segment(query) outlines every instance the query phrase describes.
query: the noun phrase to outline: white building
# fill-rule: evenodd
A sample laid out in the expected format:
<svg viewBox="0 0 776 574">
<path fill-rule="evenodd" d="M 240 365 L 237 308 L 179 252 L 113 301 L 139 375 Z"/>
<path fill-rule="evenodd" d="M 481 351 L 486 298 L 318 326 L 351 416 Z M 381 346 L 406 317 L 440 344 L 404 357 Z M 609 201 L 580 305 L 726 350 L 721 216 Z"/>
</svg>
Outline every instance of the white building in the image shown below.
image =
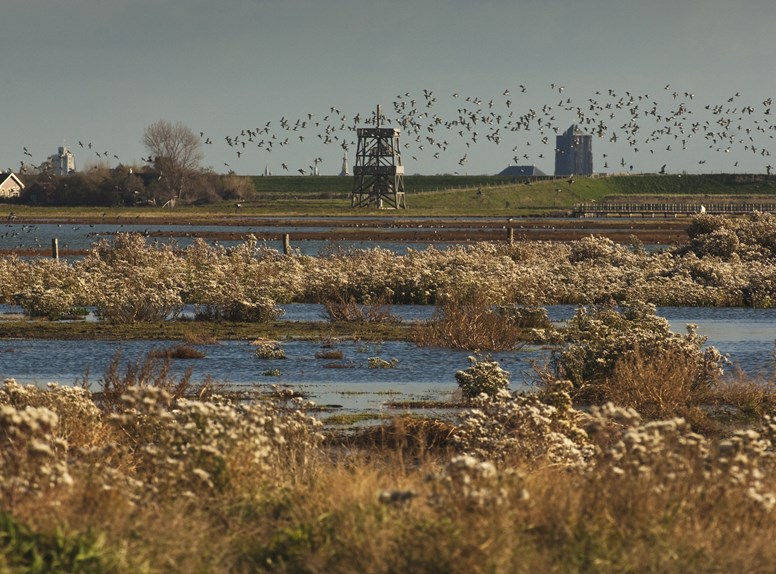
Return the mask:
<svg viewBox="0 0 776 574">
<path fill-rule="evenodd" d="M 13 172 L 9 172 L 5 173 L 0 173 L 0 198 L 9 198 L 18 197 L 25 186 L 19 178 Z"/>
<path fill-rule="evenodd" d="M 75 161 L 74 156 L 70 150 L 64 146 L 58 147 L 58 154 L 55 154 L 50 157 L 50 162 L 55 175 L 67 175 L 73 173 L 75 170 Z"/>
<path fill-rule="evenodd" d="M 347 176 L 351 175 L 349 169 L 347 152 L 344 152 L 343 157 L 342 170 L 341 168 L 340 176 Z"/>
</svg>

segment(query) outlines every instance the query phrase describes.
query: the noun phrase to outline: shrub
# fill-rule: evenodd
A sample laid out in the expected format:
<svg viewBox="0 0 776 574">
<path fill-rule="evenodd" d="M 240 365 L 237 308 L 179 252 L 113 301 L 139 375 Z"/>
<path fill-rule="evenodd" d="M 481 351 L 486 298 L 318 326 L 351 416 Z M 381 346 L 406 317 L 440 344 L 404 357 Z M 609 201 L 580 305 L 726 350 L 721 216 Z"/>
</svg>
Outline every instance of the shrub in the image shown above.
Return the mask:
<svg viewBox="0 0 776 574">
<path fill-rule="evenodd" d="M 585 433 L 579 426 L 577 412 L 570 408 L 569 386 L 568 381 L 555 381 L 549 388 L 555 404 L 548 404 L 545 397 L 535 394 L 511 393 L 503 389 L 492 396 L 483 394 L 472 400 L 472 409 L 463 411 L 460 416 L 461 421 L 453 436 L 462 451 L 482 459 L 503 462 L 509 461 L 534 464 L 539 463 L 560 464 L 571 467 L 583 466 L 594 453 Z"/>
<path fill-rule="evenodd" d="M 147 355 L 132 362 L 127 361 L 123 374 L 121 370 L 122 353 L 118 352 L 113 356 L 111 362 L 98 382 L 100 390 L 95 397 L 95 402 L 104 412 L 113 412 L 120 406 L 122 396 L 132 387 L 151 387 L 164 390 L 174 400 L 185 397 L 196 397 L 202 399 L 207 399 L 222 389 L 224 385 L 216 383 L 211 378 L 206 378 L 203 382 L 196 384 L 191 383 L 192 370 L 188 370 L 178 379 L 170 373 L 170 357 L 158 358 Z M 88 387 L 88 381 L 84 380 L 83 385 Z"/>
<path fill-rule="evenodd" d="M 48 408 L 28 405 L 19 408 L 6 404 L 0 407 L 0 498 L 3 508 L 12 510 L 23 499 L 33 499 L 45 497 L 54 489 L 70 486 L 73 482 L 65 455 L 67 443 L 58 436 L 59 417 Z"/>
<path fill-rule="evenodd" d="M 438 346 L 476 351 L 495 351 L 512 350 L 524 344 L 524 323 L 536 320 L 541 321 L 539 312 L 528 311 L 524 312 L 515 307 L 495 307 L 486 300 L 478 297 L 470 300 L 462 300 L 455 297 L 448 297 L 439 302 L 431 319 L 414 330 L 414 339 L 417 344 L 425 346 Z"/>
<path fill-rule="evenodd" d="M 205 353 L 189 345 L 181 344 L 173 347 L 162 349 L 155 349 L 148 352 L 148 357 L 153 358 L 158 358 L 162 359 L 166 358 L 173 359 L 197 359 L 206 357 Z"/>
<path fill-rule="evenodd" d="M 676 348 L 658 348 L 652 355 L 644 356 L 639 347 L 635 347 L 616 361 L 610 376 L 601 381 L 599 391 L 604 400 L 611 401 L 616 405 L 633 408 L 648 419 L 672 417 L 683 413 L 703 395 L 697 391 L 695 383 L 699 378 L 698 370 L 700 366 L 697 361 L 688 361 L 686 353 Z"/>
<path fill-rule="evenodd" d="M 237 322 L 248 322 L 265 323 L 274 321 L 281 317 L 284 312 L 277 305 L 275 301 L 267 297 L 261 297 L 254 300 L 240 299 L 232 299 L 227 293 L 222 301 L 212 301 L 204 305 L 197 305 L 196 320 L 223 320 Z"/>
<path fill-rule="evenodd" d="M 469 361 L 471 366 L 464 370 L 456 372 L 455 377 L 464 398 L 470 399 L 479 396 L 480 394 L 491 395 L 495 395 L 509 387 L 509 372 L 502 369 L 497 361 L 481 361 L 474 357 L 469 357 Z"/>
<path fill-rule="evenodd" d="M 254 353 L 257 358 L 269 360 L 272 359 L 285 359 L 286 355 L 284 350 L 277 342 L 265 342 L 258 345 Z"/>
<path fill-rule="evenodd" d="M 400 320 L 391 313 L 391 305 L 385 296 L 360 304 L 353 295 L 346 295 L 338 291 L 325 297 L 322 302 L 326 318 L 330 321 L 335 322 L 339 321 L 346 322 L 371 323 L 396 323 Z"/>
<path fill-rule="evenodd" d="M 377 357 L 369 357 L 368 360 L 368 368 L 373 369 L 390 369 L 395 367 L 399 362 L 397 358 L 393 358 L 390 360 L 385 360 L 381 358 Z"/>
<path fill-rule="evenodd" d="M 698 335 L 694 325 L 687 325 L 687 334 L 683 336 L 671 332 L 667 320 L 656 315 L 654 305 L 637 302 L 623 303 L 619 309 L 609 306 L 579 308 L 568 324 L 566 336 L 568 342 L 566 346 L 552 355 L 550 379 L 569 379 L 574 386 L 578 398 L 595 402 L 607 400 L 605 381 L 614 377 L 618 362 L 638 353 L 642 371 L 646 360 L 659 360 L 668 356 L 680 360 L 688 366 L 687 376 L 692 378 L 686 383 L 692 389 L 705 389 L 721 375 L 725 360 L 714 347 L 704 348 L 705 338 Z"/>
</svg>

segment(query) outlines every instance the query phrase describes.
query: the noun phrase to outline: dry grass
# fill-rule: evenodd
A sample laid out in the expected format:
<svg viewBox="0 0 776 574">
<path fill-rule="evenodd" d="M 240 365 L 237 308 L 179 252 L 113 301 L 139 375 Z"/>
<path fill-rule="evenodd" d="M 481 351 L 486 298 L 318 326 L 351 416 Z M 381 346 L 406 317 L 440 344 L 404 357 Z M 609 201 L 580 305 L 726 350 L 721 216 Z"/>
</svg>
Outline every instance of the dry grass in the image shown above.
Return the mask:
<svg viewBox="0 0 776 574">
<path fill-rule="evenodd" d="M 347 435 L 331 434 L 321 450 L 308 448 L 309 435 L 292 416 L 292 397 L 278 410 L 265 413 L 283 437 L 264 471 L 258 473 L 240 446 L 223 460 L 223 474 L 215 486 L 184 495 L 182 490 L 157 491 L 152 487 L 166 452 L 139 465 L 142 448 L 159 448 L 157 427 L 175 413 L 151 416 L 148 436 L 101 433 L 93 449 L 71 449 L 71 486 L 46 490 L 46 497 L 23 496 L 12 512 L 21 530 L 0 539 L 1 565 L 24 570 L 33 551 L 45 554 L 58 571 L 117 572 L 333 572 L 379 574 L 395 572 L 503 573 L 654 572 L 770 572 L 776 557 L 776 516 L 756 495 L 776 491 L 772 459 L 752 449 L 729 470 L 715 453 L 724 443 L 706 442 L 675 422 L 641 424 L 635 416 L 611 419 L 601 436 L 590 425 L 590 435 L 602 451 L 592 456 L 583 471 L 556 463 L 517 461 L 520 457 L 495 465 L 459 455 L 456 426 L 439 420 L 403 416 Z M 130 496 L 130 484 L 119 478 L 124 472 L 139 482 L 142 498 Z M 133 448 L 135 466 L 122 462 L 122 451 L 111 444 Z M 615 436 L 640 447 L 617 450 Z M 186 472 L 169 476 L 191 487 Z M 745 433 L 740 444 L 761 444 Z M 749 396 L 738 387 L 730 396 Z M 134 442 L 139 438 L 150 441 L 145 447 Z M 758 478 L 747 472 L 762 469 Z"/>
<path fill-rule="evenodd" d="M 184 336 L 184 340 L 186 344 L 191 345 L 213 345 L 219 343 L 218 338 L 212 335 L 202 333 L 190 332 L 186 332 Z"/>
<path fill-rule="evenodd" d="M 697 431 L 707 435 L 721 435 L 760 419 L 776 410 L 776 384 L 772 381 L 749 379 L 742 372 L 731 378 L 719 378 L 704 386 L 697 386 L 698 366 L 688 362 L 685 355 L 675 350 L 665 350 L 653 356 L 646 356 L 637 349 L 622 357 L 616 364 L 612 376 L 587 389 L 583 387 L 576 398 L 588 401 L 592 398 L 598 405 L 609 401 L 618 406 L 634 408 L 646 419 L 655 420 L 679 416 L 689 421 Z"/>
<path fill-rule="evenodd" d="M 453 435 L 455 427 L 448 422 L 427 418 L 420 418 L 408 416 L 401 416 L 389 420 L 383 424 L 368 427 L 358 430 L 344 440 L 348 447 L 361 449 L 374 454 L 399 453 L 403 456 L 425 457 L 431 453 L 450 453 L 453 449 Z M 335 437 L 337 442 L 342 441 L 343 437 Z"/>
<path fill-rule="evenodd" d="M 172 347 L 160 349 L 156 349 L 149 351 L 148 356 L 151 358 L 163 359 L 167 358 L 172 359 L 197 359 L 206 357 L 205 353 L 187 344 L 182 344 Z"/>
<path fill-rule="evenodd" d="M 481 299 L 470 301 L 460 301 L 456 299 L 451 299 L 439 304 L 432 318 L 426 322 L 417 326 L 413 332 L 413 341 L 420 346 L 434 346 L 475 351 L 500 351 L 515 350 L 525 344 L 525 329 L 511 315 L 500 312 L 486 301 Z"/>
<path fill-rule="evenodd" d="M 377 298 L 368 304 L 359 303 L 354 296 L 345 294 L 336 290 L 322 301 L 326 317 L 331 322 L 348 322 L 382 324 L 390 324 L 399 322 L 398 318 L 391 312 L 392 306 L 386 297 Z"/>
<path fill-rule="evenodd" d="M 134 362 L 126 361 L 123 373 L 121 369 L 122 357 L 121 353 L 117 351 L 97 384 L 100 390 L 95 395 L 96 402 L 104 411 L 111 412 L 117 409 L 122 397 L 130 387 L 153 387 L 169 392 L 171 402 L 180 398 L 191 397 L 207 399 L 225 388 L 225 384 L 219 383 L 208 377 L 203 382 L 196 384 L 191 382 L 192 370 L 188 369 L 178 379 L 170 373 L 171 364 L 169 356 L 159 357 L 150 356 L 140 357 Z M 89 388 L 88 375 L 84 375 L 81 386 Z"/>
<path fill-rule="evenodd" d="M 344 354 L 341 350 L 333 349 L 330 349 L 321 351 L 315 353 L 315 358 L 319 359 L 332 360 L 341 360 L 344 358 Z"/>
<path fill-rule="evenodd" d="M 610 401 L 619 406 L 635 408 L 641 415 L 651 419 L 675 416 L 688 405 L 696 403 L 699 395 L 693 384 L 697 377 L 697 367 L 687 361 L 686 354 L 673 350 L 667 350 L 654 355 L 646 356 L 637 349 L 622 357 L 615 365 L 613 375 L 595 386 L 601 402 Z"/>
</svg>

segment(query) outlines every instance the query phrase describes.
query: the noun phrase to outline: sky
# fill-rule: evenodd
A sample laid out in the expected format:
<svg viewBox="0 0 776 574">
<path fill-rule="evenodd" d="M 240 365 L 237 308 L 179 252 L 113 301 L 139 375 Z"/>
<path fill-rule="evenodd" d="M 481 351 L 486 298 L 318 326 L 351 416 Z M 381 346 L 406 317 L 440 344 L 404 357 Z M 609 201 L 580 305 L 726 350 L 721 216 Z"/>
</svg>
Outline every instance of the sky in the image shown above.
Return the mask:
<svg viewBox="0 0 776 574">
<path fill-rule="evenodd" d="M 355 127 L 368 127 L 377 105 L 383 106 L 383 126 L 401 129 L 401 159 L 407 174 L 495 174 L 510 165 L 531 165 L 553 174 L 555 137 L 574 123 L 593 136 L 594 171 L 607 173 L 680 172 L 726 172 L 763 173 L 776 159 L 776 108 L 771 116 L 771 98 L 776 96 L 774 24 L 776 3 L 771 0 L 463 0 L 276 0 L 4 0 L 0 52 L 4 119 L 0 150 L 0 168 L 20 169 L 22 163 L 39 164 L 64 144 L 74 152 L 78 171 L 101 165 L 141 165 L 148 154 L 142 143 L 143 130 L 158 120 L 180 122 L 202 137 L 204 166 L 218 173 L 293 175 L 301 173 L 339 174 L 346 153 L 350 168 L 356 160 Z"/>
</svg>

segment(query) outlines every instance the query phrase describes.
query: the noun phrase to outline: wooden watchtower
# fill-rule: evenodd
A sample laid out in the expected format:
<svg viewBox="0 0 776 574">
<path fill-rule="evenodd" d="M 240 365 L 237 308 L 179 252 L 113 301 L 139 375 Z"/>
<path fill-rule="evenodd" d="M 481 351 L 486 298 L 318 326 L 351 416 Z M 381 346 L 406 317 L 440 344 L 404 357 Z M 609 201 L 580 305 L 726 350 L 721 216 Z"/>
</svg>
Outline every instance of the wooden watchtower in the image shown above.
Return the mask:
<svg viewBox="0 0 776 574">
<path fill-rule="evenodd" d="M 379 105 L 376 111 L 374 128 L 357 128 L 358 139 L 356 161 L 353 168 L 354 180 L 352 195 L 352 207 L 406 208 L 403 176 L 405 172 L 401 162 L 399 138 L 400 130 L 395 128 L 380 128 L 382 109 Z"/>
</svg>

